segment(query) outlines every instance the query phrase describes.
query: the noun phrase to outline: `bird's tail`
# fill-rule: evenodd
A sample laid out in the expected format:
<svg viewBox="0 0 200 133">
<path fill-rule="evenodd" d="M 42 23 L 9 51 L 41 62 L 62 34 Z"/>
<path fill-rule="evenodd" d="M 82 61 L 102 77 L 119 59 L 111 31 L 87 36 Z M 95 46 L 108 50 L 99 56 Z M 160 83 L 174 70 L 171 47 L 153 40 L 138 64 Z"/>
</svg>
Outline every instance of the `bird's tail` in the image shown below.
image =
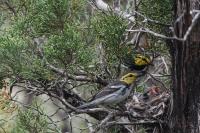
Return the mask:
<svg viewBox="0 0 200 133">
<path fill-rule="evenodd" d="M 97 102 L 95 101 L 91 101 L 93 102 L 86 103 L 76 108 L 78 109 L 82 109 L 96 106 L 97 104 Z"/>
</svg>

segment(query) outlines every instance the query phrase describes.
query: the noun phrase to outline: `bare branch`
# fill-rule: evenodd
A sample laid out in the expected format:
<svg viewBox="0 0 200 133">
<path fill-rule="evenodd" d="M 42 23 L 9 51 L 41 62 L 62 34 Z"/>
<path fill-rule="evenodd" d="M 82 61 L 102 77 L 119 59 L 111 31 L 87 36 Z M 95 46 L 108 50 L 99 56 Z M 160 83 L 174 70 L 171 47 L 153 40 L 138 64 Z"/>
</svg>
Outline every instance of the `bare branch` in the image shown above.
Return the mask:
<svg viewBox="0 0 200 133">
<path fill-rule="evenodd" d="M 136 122 L 120 122 L 114 121 L 108 122 L 106 123 L 106 127 L 108 127 L 116 125 L 136 125 L 149 124 L 155 124 L 160 123 L 158 121 L 154 120 L 139 120 Z"/>
<path fill-rule="evenodd" d="M 120 16 L 121 16 L 125 19 L 127 19 L 132 22 L 135 22 L 135 17 L 133 15 L 126 13 L 128 12 L 120 11 L 117 7 L 116 9 L 112 9 L 107 3 L 102 0 L 93 0 L 93 2 L 96 6 L 97 8 L 103 11 L 112 11 Z"/>
<path fill-rule="evenodd" d="M 101 121 L 101 122 L 96 128 L 93 132 L 90 133 L 95 133 L 104 125 L 112 118 L 113 118 L 115 113 L 111 112 Z"/>
<path fill-rule="evenodd" d="M 184 42 L 185 41 L 189 38 L 188 37 L 192 31 L 194 27 L 197 23 L 200 17 L 200 12 L 198 12 L 194 17 L 192 20 L 192 23 L 186 32 L 183 38 Z"/>
<path fill-rule="evenodd" d="M 141 32 L 148 33 L 160 38 L 172 40 L 176 40 L 174 39 L 178 40 L 182 41 L 183 40 L 176 37 L 168 37 L 162 34 L 157 33 L 148 29 L 149 28 L 141 28 L 143 29 L 131 30 L 126 30 L 129 32 Z"/>
<path fill-rule="evenodd" d="M 87 76 L 76 76 L 68 75 L 68 78 L 73 80 L 76 81 L 82 81 L 94 83 L 98 83 L 103 85 L 107 85 L 108 83 L 108 81 L 104 80 L 99 77 L 94 77 L 90 78 Z"/>
<path fill-rule="evenodd" d="M 32 40 L 37 44 L 38 48 L 39 55 L 42 60 L 43 60 L 47 68 L 48 68 L 52 71 L 66 78 L 66 79 L 70 79 L 76 81 L 84 81 L 88 82 L 97 83 L 104 85 L 107 85 L 108 83 L 108 81 L 104 80 L 99 77 L 95 76 L 90 77 L 87 75 L 88 76 L 83 76 L 86 74 L 82 75 L 81 73 L 79 77 L 76 72 L 76 76 L 74 76 L 70 74 L 67 73 L 64 69 L 60 68 L 58 68 L 48 62 L 44 54 L 41 46 L 37 40 L 37 39 Z"/>
<path fill-rule="evenodd" d="M 151 34 L 157 37 L 164 38 L 162 39 L 176 40 L 184 42 L 187 40 L 193 29 L 198 21 L 198 20 L 200 17 L 200 12 L 197 12 L 197 13 L 194 17 L 192 21 L 192 23 L 188 28 L 184 36 L 182 37 L 184 38 L 180 38 L 176 36 L 172 37 L 168 37 L 162 34 L 158 33 L 155 32 L 150 30 L 147 28 L 142 28 L 138 30 L 126 30 L 129 32 L 143 32 Z"/>
<path fill-rule="evenodd" d="M 147 72 L 148 75 L 153 79 L 158 82 L 162 85 L 162 87 L 166 89 L 166 91 L 170 91 L 169 90 L 165 85 L 165 84 L 158 79 L 154 77 L 151 73 Z"/>
<path fill-rule="evenodd" d="M 163 62 L 163 63 L 165 66 L 167 75 L 169 75 L 169 69 L 167 64 L 163 56 L 161 56 L 161 58 Z"/>
<path fill-rule="evenodd" d="M 135 15 L 137 15 L 143 18 L 144 18 L 143 22 L 148 22 L 157 24 L 165 26 L 172 26 L 170 24 L 166 24 L 162 23 L 159 21 L 148 18 L 144 15 L 136 11 L 134 11 Z"/>
</svg>

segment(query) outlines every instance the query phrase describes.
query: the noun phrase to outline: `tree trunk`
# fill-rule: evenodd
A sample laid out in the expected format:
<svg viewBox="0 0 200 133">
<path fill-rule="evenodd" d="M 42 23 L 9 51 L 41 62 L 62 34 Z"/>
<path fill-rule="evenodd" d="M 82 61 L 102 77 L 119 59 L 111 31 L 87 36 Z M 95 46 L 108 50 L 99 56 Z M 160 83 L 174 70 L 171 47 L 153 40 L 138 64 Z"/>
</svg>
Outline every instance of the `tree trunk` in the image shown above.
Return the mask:
<svg viewBox="0 0 200 133">
<path fill-rule="evenodd" d="M 200 17 L 196 22 L 197 22 L 194 27 L 187 40 L 183 42 L 184 41 L 174 41 L 170 47 L 172 59 L 172 66 L 173 84 L 172 88 L 173 96 L 173 109 L 170 122 L 170 130 L 165 132 L 170 133 L 200 133 L 199 127 L 200 123 L 199 120 L 200 116 L 198 114 L 200 108 L 199 104 L 200 94 Z M 194 9 L 200 10 L 200 4 L 199 0 L 175 0 L 174 9 L 175 20 L 174 23 L 174 28 L 176 36 L 180 38 L 183 38 L 187 31 L 189 26 L 194 23 L 192 20 L 195 14 L 189 14 Z"/>
</svg>

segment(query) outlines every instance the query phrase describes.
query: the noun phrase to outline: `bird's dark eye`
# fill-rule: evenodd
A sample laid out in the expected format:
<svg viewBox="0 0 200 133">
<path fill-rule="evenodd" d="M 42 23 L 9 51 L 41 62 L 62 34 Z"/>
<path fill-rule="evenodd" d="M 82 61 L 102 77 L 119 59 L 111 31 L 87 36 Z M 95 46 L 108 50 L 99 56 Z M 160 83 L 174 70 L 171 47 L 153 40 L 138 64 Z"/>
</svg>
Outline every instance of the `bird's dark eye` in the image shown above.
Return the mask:
<svg viewBox="0 0 200 133">
<path fill-rule="evenodd" d="M 148 62 L 146 58 L 142 58 L 142 60 L 146 62 L 147 64 Z"/>
<path fill-rule="evenodd" d="M 133 77 L 133 75 L 128 76 L 131 77 Z"/>
</svg>

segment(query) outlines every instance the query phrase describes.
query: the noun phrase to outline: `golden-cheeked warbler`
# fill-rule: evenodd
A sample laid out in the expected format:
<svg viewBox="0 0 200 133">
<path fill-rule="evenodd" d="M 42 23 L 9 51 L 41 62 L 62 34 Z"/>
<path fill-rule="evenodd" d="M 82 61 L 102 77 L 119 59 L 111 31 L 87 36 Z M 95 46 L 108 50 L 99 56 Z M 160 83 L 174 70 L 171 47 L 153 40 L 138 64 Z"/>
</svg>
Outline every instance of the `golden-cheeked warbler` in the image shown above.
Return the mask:
<svg viewBox="0 0 200 133">
<path fill-rule="evenodd" d="M 137 54 L 131 57 L 126 57 L 128 58 L 124 60 L 124 65 L 128 67 L 129 69 L 133 71 L 134 70 L 139 70 L 137 71 L 144 70 L 147 66 L 151 65 L 151 61 L 150 57 L 140 54 Z"/>
<path fill-rule="evenodd" d="M 125 75 L 121 77 L 122 78 L 118 81 L 113 82 L 109 84 L 105 87 L 90 100 L 90 102 L 84 104 L 78 107 L 80 109 L 91 107 L 93 107 L 99 105 L 110 105 L 117 104 L 123 101 L 129 96 L 132 89 L 131 85 L 133 85 L 138 77 L 142 76 L 144 74 L 142 73 L 129 73 Z"/>
</svg>

